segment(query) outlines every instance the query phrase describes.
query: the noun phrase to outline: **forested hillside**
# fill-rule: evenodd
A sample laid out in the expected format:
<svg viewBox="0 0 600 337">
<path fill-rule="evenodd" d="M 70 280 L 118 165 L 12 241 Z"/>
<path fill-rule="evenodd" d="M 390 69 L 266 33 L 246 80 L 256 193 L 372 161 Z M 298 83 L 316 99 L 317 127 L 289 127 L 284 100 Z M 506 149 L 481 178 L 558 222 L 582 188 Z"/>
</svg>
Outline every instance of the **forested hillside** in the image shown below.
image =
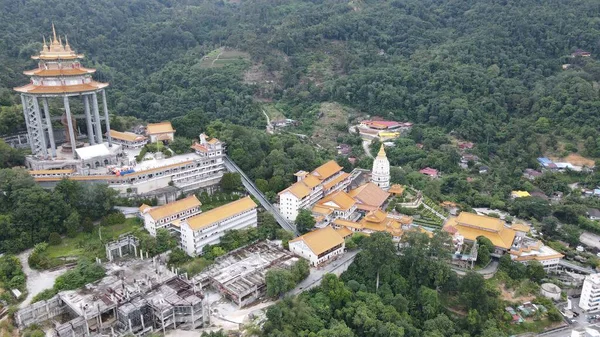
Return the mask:
<svg viewBox="0 0 600 337">
<path fill-rule="evenodd" d="M 600 65 L 590 60 L 579 60 L 581 68 L 562 73 L 561 66 L 573 50 L 581 48 L 596 54 L 600 49 L 600 4 L 596 1 L 496 1 L 442 0 L 364 1 L 242 1 L 238 4 L 219 1 L 109 1 L 37 1 L 17 2 L 5 0 L 0 6 L 0 69 L 1 105 L 10 105 L 10 88 L 27 80 L 20 72 L 34 63 L 28 57 L 41 47 L 41 34 L 48 34 L 51 22 L 55 22 L 60 32 L 68 34 L 72 45 L 88 56 L 87 65 L 98 67 L 98 79 L 112 82 L 111 97 L 112 112 L 155 120 L 182 116 L 197 108 L 203 112 L 200 122 L 216 118 L 257 125 L 259 116 L 252 100 L 253 86 L 241 83 L 242 73 L 234 67 L 211 69 L 199 67 L 201 57 L 221 45 L 247 50 L 264 71 L 277 73 L 278 85 L 271 98 L 302 104 L 330 100 L 352 105 L 367 113 L 404 118 L 417 122 L 440 125 L 469 139 L 502 144 L 515 136 L 514 130 L 536 132 L 585 129 L 577 134 L 596 136 L 598 93 L 594 85 L 600 77 Z M 325 70 L 310 73 L 314 62 L 326 63 Z M 520 149 L 534 141 L 517 141 Z M 513 146 L 504 151 L 517 151 Z"/>
</svg>

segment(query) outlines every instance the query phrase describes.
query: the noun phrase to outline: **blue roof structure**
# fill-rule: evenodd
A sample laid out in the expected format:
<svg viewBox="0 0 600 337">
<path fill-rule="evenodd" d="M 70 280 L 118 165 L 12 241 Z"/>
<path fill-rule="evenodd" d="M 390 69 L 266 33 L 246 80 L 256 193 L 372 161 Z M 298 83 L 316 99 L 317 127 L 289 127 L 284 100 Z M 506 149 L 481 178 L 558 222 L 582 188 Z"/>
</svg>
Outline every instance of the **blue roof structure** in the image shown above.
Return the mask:
<svg viewBox="0 0 600 337">
<path fill-rule="evenodd" d="M 539 157 L 541 158 L 537 158 L 538 162 L 539 162 L 544 165 L 551 164 L 552 162 L 549 158 L 545 157 Z"/>
</svg>

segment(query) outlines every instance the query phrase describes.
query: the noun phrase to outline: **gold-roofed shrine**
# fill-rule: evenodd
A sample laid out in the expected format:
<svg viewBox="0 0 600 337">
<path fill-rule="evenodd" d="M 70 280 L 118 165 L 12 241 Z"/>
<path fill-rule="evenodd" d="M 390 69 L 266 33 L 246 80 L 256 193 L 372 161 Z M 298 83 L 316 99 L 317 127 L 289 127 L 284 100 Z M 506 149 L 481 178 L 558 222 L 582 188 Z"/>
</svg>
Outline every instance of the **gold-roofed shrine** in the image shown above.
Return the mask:
<svg viewBox="0 0 600 337">
<path fill-rule="evenodd" d="M 79 60 L 85 56 L 75 52 L 70 45 L 67 37 L 58 36 L 53 23 L 52 28 L 52 35 L 48 43 L 44 36 L 42 50 L 31 58 L 38 61 L 37 68 L 25 71 L 24 74 L 31 77 L 29 83 L 13 89 L 21 94 L 23 109 L 32 156 L 28 156 L 28 167 L 44 167 L 43 161 L 54 160 L 62 157 L 60 153 L 71 155 L 75 160 L 79 159 L 76 149 L 86 144 L 78 140 L 78 135 L 77 118 L 86 119 L 85 128 L 89 146 L 103 145 L 102 119 L 106 123 L 106 131 L 110 130 L 109 118 L 105 89 L 110 84 L 96 81 L 92 77 L 95 69 L 83 67 Z M 57 147 L 52 122 L 52 118 L 59 119 L 64 127 L 64 132 L 66 141 L 57 152 Z M 51 116 L 49 106 L 49 99 L 62 98 L 64 110 L 63 116 Z M 68 98 L 75 97 L 81 99 L 83 103 L 83 114 L 72 113 Z M 101 116 L 97 95 L 102 94 L 102 103 L 103 113 Z M 109 133 L 107 137 L 108 142 L 106 146 L 110 148 L 113 144 Z M 73 163 L 64 163 L 72 166 Z"/>
</svg>

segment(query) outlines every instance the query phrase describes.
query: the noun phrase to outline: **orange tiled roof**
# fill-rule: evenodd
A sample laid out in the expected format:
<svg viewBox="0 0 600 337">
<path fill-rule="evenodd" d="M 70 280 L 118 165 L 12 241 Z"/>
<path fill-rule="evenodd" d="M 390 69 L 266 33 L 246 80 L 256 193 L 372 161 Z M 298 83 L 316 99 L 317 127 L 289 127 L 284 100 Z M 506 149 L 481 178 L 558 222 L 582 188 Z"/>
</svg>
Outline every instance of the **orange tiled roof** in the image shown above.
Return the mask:
<svg viewBox="0 0 600 337">
<path fill-rule="evenodd" d="M 300 181 L 307 186 L 307 187 L 312 189 L 313 188 L 320 184 L 320 180 L 316 177 L 311 175 L 308 176 Z"/>
<path fill-rule="evenodd" d="M 332 213 L 333 213 L 333 209 L 332 209 L 328 207 L 324 207 L 319 205 L 315 205 L 311 210 L 312 212 L 316 214 L 329 215 Z"/>
<path fill-rule="evenodd" d="M 218 222 L 243 212 L 251 210 L 257 207 L 257 204 L 248 196 L 229 203 L 186 219 L 185 222 L 189 225 L 192 230 L 199 230 L 217 222 Z"/>
<path fill-rule="evenodd" d="M 151 123 L 147 125 L 146 132 L 149 135 L 165 133 L 171 133 L 175 132 L 175 131 L 172 126 L 171 122 L 165 121 L 167 122 L 155 123 Z"/>
<path fill-rule="evenodd" d="M 343 171 L 340 175 L 331 181 L 323 185 L 324 190 L 328 190 L 335 186 L 337 184 L 348 178 L 350 176 L 348 173 L 344 172 Z"/>
<path fill-rule="evenodd" d="M 315 176 L 321 180 L 324 180 L 332 176 L 336 173 L 342 170 L 342 167 L 338 165 L 335 161 L 331 160 L 316 168 L 311 174 Z"/>
<path fill-rule="evenodd" d="M 337 226 L 357 229 L 361 230 L 365 227 L 362 224 L 352 221 L 342 219 L 338 218 L 333 221 L 333 224 Z"/>
<path fill-rule="evenodd" d="M 62 169 L 58 170 L 34 170 L 28 171 L 29 174 L 33 176 L 39 175 L 54 174 L 63 174 L 61 175 L 71 174 L 75 172 L 73 169 Z"/>
<path fill-rule="evenodd" d="M 112 129 L 106 134 L 110 134 L 111 138 L 122 140 L 134 142 L 135 141 L 142 141 L 148 138 L 144 137 L 146 136 L 136 134 L 131 132 L 120 132 Z"/>
<path fill-rule="evenodd" d="M 197 199 L 195 195 L 193 195 L 183 199 L 173 202 L 154 208 L 148 212 L 151 217 L 156 221 L 179 213 L 194 207 L 197 207 L 201 206 L 201 202 Z"/>
<path fill-rule="evenodd" d="M 499 226 L 495 220 L 483 219 L 483 221 L 475 221 L 483 216 L 472 216 L 475 214 L 463 212 L 461 214 L 472 214 L 466 217 L 453 217 L 449 219 L 444 227 L 444 230 L 451 233 L 456 231 L 467 240 L 474 241 L 480 236 L 483 236 L 487 238 L 497 247 L 508 249 L 512 246 L 516 234 L 515 230 L 505 227 L 501 221 Z M 469 220 L 469 222 L 466 226 L 465 219 Z M 490 217 L 482 217 L 486 219 Z"/>
<path fill-rule="evenodd" d="M 331 207 L 345 211 L 349 210 L 351 208 L 356 204 L 353 198 L 349 196 L 346 192 L 342 191 L 337 192 L 333 193 L 326 196 L 318 202 L 318 205 L 325 207 Z"/>
<path fill-rule="evenodd" d="M 389 198 L 390 194 L 382 189 L 374 183 L 370 182 L 361 186 L 348 192 L 348 194 L 356 200 L 357 200 L 359 209 L 362 205 L 369 206 L 368 208 L 378 208 L 382 206 L 385 201 Z"/>
<path fill-rule="evenodd" d="M 36 69 L 25 71 L 22 73 L 29 76 L 49 77 L 68 76 L 74 76 L 90 74 L 96 72 L 96 69 L 86 68 L 81 68 L 59 69 Z"/>
<path fill-rule="evenodd" d="M 14 88 L 15 91 L 23 93 L 38 94 L 50 94 L 71 93 L 75 93 L 92 91 L 96 91 L 105 88 L 110 84 L 93 81 L 89 83 L 75 85 L 53 86 L 37 86 L 32 84 L 28 84 L 23 86 Z"/>
<path fill-rule="evenodd" d="M 345 238 L 350 236 L 354 233 L 351 230 L 345 227 L 343 227 L 335 230 L 345 239 Z"/>
<path fill-rule="evenodd" d="M 297 182 L 292 185 L 286 189 L 278 193 L 280 195 L 286 192 L 290 192 L 291 193 L 299 199 L 301 199 L 309 195 L 310 194 L 310 190 L 306 185 L 301 182 Z"/>
<path fill-rule="evenodd" d="M 208 149 L 204 146 L 198 143 L 194 143 L 190 148 L 196 151 L 203 152 L 208 152 Z"/>
<path fill-rule="evenodd" d="M 142 204 L 138 209 L 140 212 L 144 213 L 148 210 L 152 208 L 152 207 L 146 204 Z"/>
<path fill-rule="evenodd" d="M 479 228 L 483 230 L 487 230 L 498 231 L 504 227 L 504 221 L 498 218 L 491 217 L 467 212 L 461 212 L 456 219 L 456 223 L 466 226 Z"/>
<path fill-rule="evenodd" d="M 312 231 L 299 237 L 289 241 L 289 243 L 303 241 L 316 256 L 324 252 L 344 243 L 344 240 L 340 234 L 333 228 L 328 226 L 323 228 Z"/>
<path fill-rule="evenodd" d="M 400 195 L 404 192 L 405 188 L 401 185 L 397 184 L 393 184 L 388 191 L 390 193 L 396 195 Z"/>
</svg>

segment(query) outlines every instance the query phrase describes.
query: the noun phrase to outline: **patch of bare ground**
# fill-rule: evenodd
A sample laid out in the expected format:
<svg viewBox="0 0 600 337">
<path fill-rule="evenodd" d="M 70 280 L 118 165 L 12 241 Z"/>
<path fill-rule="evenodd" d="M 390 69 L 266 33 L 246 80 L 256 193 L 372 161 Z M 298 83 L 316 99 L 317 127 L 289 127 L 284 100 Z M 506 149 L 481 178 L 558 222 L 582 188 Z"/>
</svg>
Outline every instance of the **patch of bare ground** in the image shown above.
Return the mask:
<svg viewBox="0 0 600 337">
<path fill-rule="evenodd" d="M 337 147 L 337 138 L 339 135 L 347 133 L 347 126 L 350 116 L 354 114 L 354 110 L 346 107 L 338 103 L 332 102 L 321 103 L 319 114 L 319 118 L 316 120 L 313 133 L 311 137 L 313 141 L 324 147 L 331 149 Z"/>
<path fill-rule="evenodd" d="M 526 302 L 534 300 L 537 297 L 533 295 L 523 296 L 517 296 L 516 294 L 516 290 L 510 290 L 506 288 L 505 284 L 501 284 L 499 287 L 500 292 L 501 290 L 501 295 L 500 295 L 503 300 L 511 302 Z"/>
</svg>

